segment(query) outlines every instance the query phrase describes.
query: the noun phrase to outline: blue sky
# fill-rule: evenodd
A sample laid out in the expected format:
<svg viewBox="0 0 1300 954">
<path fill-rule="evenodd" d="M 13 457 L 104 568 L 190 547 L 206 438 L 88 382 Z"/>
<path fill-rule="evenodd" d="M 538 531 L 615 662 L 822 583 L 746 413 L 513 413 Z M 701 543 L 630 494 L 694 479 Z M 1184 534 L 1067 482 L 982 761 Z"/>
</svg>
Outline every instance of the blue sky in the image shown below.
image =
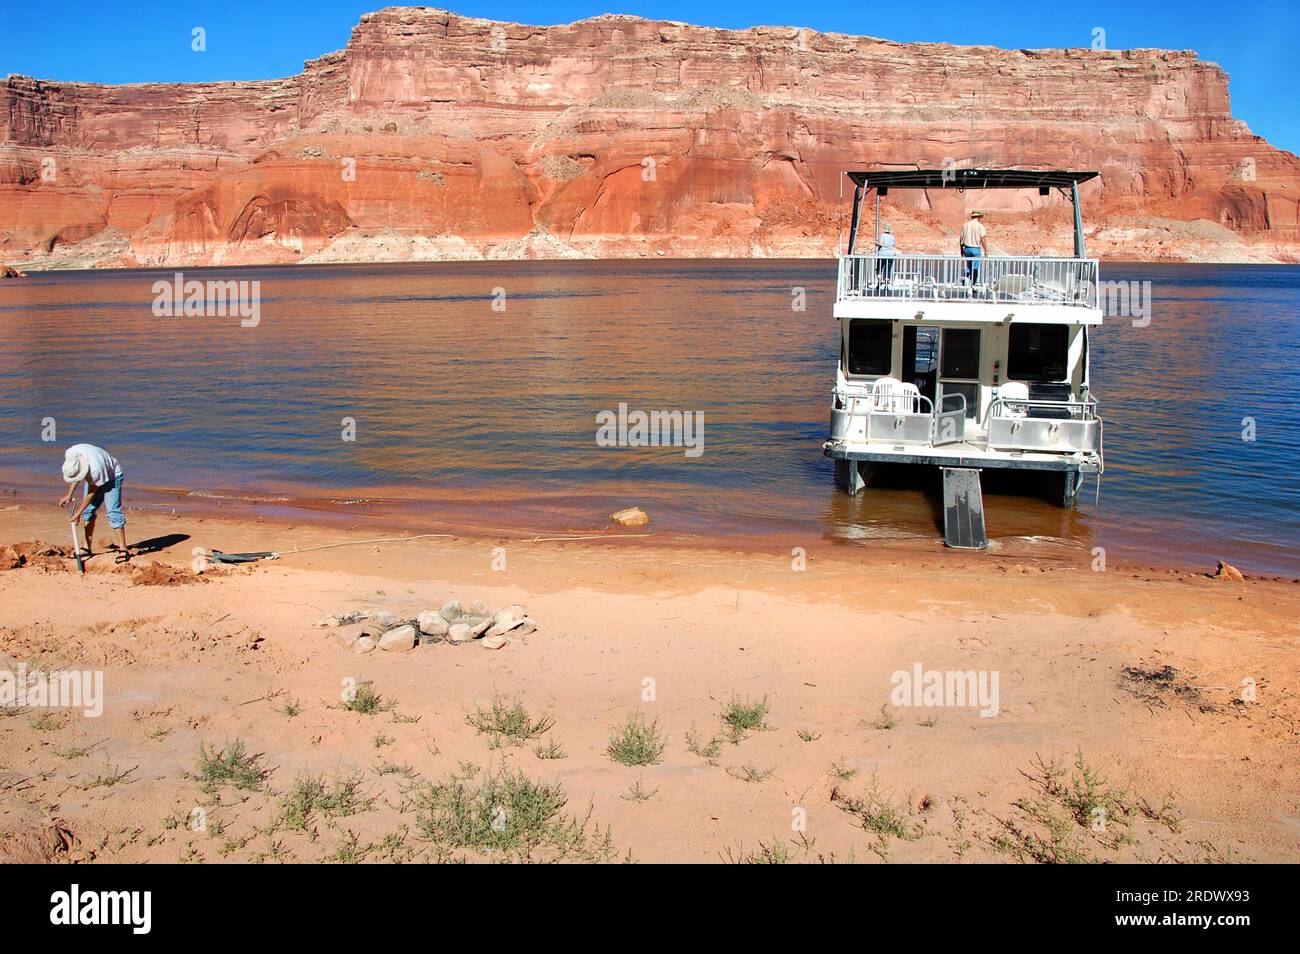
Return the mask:
<svg viewBox="0 0 1300 954">
<path fill-rule="evenodd" d="M 562 23 L 608 11 L 732 28 L 760 25 L 789 25 L 894 39 L 989 44 L 1007 48 L 1089 46 L 1096 26 L 1105 29 L 1108 48 L 1156 47 L 1194 50 L 1229 71 L 1234 114 L 1276 145 L 1300 153 L 1300 108 L 1297 104 L 1295 68 L 1300 52 L 1300 1 L 1260 0 L 1251 3 L 1147 0 L 1061 4 L 1052 1 L 859 2 L 740 0 L 553 0 L 544 4 L 519 0 L 444 0 L 445 5 L 459 14 L 530 23 Z M 0 74 L 21 73 L 47 79 L 119 82 L 261 79 L 297 73 L 305 60 L 343 47 L 360 14 L 383 7 L 383 0 L 300 0 L 252 2 L 170 3 L 145 0 L 118 3 L 67 1 L 56 4 L 15 4 L 5 16 L 0 38 Z M 200 55 L 190 50 L 192 27 L 206 29 L 208 50 Z"/>
</svg>

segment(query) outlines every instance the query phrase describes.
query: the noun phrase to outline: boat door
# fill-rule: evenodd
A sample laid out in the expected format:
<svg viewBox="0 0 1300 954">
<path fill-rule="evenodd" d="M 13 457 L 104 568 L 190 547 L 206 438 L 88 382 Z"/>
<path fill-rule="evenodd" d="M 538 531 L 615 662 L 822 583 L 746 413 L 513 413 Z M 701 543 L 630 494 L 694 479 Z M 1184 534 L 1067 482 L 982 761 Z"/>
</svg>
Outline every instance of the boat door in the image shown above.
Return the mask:
<svg viewBox="0 0 1300 954">
<path fill-rule="evenodd" d="M 920 394 L 937 406 L 938 349 L 940 329 L 936 326 L 924 326 L 904 325 L 901 377 L 901 381 L 915 385 Z"/>
<path fill-rule="evenodd" d="M 960 394 L 965 400 L 965 419 L 970 420 L 979 420 L 981 328 L 956 328 L 946 327 L 941 330 L 939 354 L 938 393 L 936 404 L 940 413 L 955 412 L 961 403 L 951 398 Z"/>
</svg>

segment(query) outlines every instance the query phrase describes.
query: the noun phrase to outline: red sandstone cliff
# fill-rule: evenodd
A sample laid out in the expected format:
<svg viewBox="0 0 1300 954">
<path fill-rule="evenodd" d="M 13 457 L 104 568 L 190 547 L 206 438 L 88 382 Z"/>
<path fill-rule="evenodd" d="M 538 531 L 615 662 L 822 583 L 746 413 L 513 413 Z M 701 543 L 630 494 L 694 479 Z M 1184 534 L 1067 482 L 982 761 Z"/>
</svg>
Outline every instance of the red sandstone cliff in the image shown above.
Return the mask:
<svg viewBox="0 0 1300 954">
<path fill-rule="evenodd" d="M 497 23 L 424 8 L 390 8 L 362 17 L 346 49 L 308 62 L 300 76 L 260 82 L 107 86 L 8 77 L 0 87 L 0 257 L 16 262 L 163 265 L 326 260 L 587 255 L 832 255 L 840 235 L 842 171 L 888 164 L 941 167 L 945 162 L 1098 169 L 1102 177 L 1084 188 L 1091 254 L 1174 259 L 1300 260 L 1300 160 L 1253 135 L 1230 112 L 1226 74 L 1190 52 L 1001 49 L 901 43 L 774 26 L 737 32 L 611 15 L 555 28 Z M 1008 193 L 976 197 L 912 193 L 885 200 L 902 249 L 948 249 L 964 204 L 989 209 L 994 248 L 1021 252 L 1068 248 L 1068 219 L 1059 201 Z"/>
</svg>

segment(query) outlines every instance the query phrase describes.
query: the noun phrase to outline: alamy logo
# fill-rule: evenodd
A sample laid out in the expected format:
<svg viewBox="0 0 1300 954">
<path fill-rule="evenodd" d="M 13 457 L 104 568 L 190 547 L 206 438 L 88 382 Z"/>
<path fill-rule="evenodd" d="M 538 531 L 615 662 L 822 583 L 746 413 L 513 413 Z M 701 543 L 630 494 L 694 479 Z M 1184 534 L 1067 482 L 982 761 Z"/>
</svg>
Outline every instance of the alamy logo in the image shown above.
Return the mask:
<svg viewBox="0 0 1300 954">
<path fill-rule="evenodd" d="M 0 668 L 0 707 L 33 708 L 81 708 L 85 717 L 99 717 L 103 710 L 103 671 L 58 670 L 48 673 L 38 670 L 28 670 L 26 663 L 19 663 L 15 671 Z"/>
<path fill-rule="evenodd" d="M 183 272 L 175 272 L 172 281 L 158 280 L 151 286 L 154 297 L 151 310 L 156 317 L 241 317 L 241 327 L 256 327 L 260 322 L 260 280 L 185 280 Z"/>
<path fill-rule="evenodd" d="M 655 447 L 664 446 L 683 447 L 686 458 L 700 457 L 704 451 L 704 415 L 702 411 L 629 411 L 627 403 L 619 403 L 618 411 L 602 410 L 596 414 L 596 444 L 601 447 Z"/>
<path fill-rule="evenodd" d="M 81 891 L 78 884 L 73 883 L 69 891 L 56 891 L 51 896 L 50 923 L 58 926 L 93 925 L 129 925 L 136 935 L 148 934 L 151 929 L 151 891 Z"/>
<path fill-rule="evenodd" d="M 896 707 L 920 706 L 925 707 L 979 707 L 981 717 L 993 717 L 999 713 L 999 671 L 951 671 L 925 670 L 918 661 L 911 671 L 898 670 L 891 677 L 891 704 Z"/>
<path fill-rule="evenodd" d="M 1098 306 L 1107 317 L 1121 317 L 1130 318 L 1134 327 L 1144 328 L 1150 325 L 1152 314 L 1153 289 L 1151 281 L 1106 280 L 1097 282 L 1095 287 Z M 1085 296 L 1089 292 L 1085 284 Z"/>
</svg>

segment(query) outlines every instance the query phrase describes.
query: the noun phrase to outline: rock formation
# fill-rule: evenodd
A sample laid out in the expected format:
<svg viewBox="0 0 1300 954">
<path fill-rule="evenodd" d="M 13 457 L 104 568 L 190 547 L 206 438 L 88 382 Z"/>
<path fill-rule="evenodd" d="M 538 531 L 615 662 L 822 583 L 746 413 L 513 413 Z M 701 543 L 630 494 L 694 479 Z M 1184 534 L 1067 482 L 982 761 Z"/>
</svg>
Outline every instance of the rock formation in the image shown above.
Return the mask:
<svg viewBox="0 0 1300 954">
<path fill-rule="evenodd" d="M 1231 115 L 1226 74 L 1191 52 L 1002 49 L 888 41 L 776 26 L 733 31 L 609 15 L 554 28 L 498 23 L 426 8 L 390 8 L 363 16 L 345 49 L 308 62 L 299 76 L 258 82 L 109 86 L 9 76 L 0 87 L 0 258 L 13 262 L 143 266 L 478 257 L 831 255 L 843 233 L 842 172 L 851 168 L 961 165 L 1091 168 L 1103 174 L 1084 188 L 1091 254 L 1132 258 L 1300 260 L 1300 159 L 1269 145 Z M 948 250 L 965 206 L 986 209 L 995 251 L 1067 251 L 1069 212 L 1057 197 L 910 193 L 884 200 L 902 251 Z"/>
</svg>

